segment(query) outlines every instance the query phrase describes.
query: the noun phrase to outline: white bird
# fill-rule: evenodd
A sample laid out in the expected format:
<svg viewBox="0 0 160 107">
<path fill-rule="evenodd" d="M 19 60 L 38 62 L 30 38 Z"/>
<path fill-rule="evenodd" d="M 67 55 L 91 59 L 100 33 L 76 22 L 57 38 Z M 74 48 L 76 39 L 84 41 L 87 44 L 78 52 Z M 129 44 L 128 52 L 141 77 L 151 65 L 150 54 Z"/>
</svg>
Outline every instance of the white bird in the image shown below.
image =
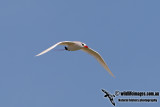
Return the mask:
<svg viewBox="0 0 160 107">
<path fill-rule="evenodd" d="M 98 52 L 97 52 L 90 48 L 84 43 L 77 41 L 61 41 L 63 42 L 59 42 L 45 50 L 35 56 L 39 56 L 51 50 L 57 46 L 58 45 L 65 45 L 65 50 L 70 51 L 83 50 L 83 51 L 88 53 L 89 54 L 95 57 L 96 59 L 108 72 L 114 77 L 113 73 L 112 73 L 107 65 L 103 59 Z"/>
</svg>

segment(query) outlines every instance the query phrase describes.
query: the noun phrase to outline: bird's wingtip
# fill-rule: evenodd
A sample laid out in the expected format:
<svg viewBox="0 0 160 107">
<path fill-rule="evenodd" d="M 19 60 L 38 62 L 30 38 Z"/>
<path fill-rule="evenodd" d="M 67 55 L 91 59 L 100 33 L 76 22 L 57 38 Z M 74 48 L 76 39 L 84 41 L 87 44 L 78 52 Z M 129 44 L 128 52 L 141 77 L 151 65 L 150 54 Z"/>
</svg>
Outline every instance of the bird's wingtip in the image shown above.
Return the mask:
<svg viewBox="0 0 160 107">
<path fill-rule="evenodd" d="M 36 56 L 35 54 L 35 57 L 40 56 L 38 53 Z"/>
<path fill-rule="evenodd" d="M 107 70 L 111 76 L 115 78 L 114 74 L 109 70 Z"/>
<path fill-rule="evenodd" d="M 112 74 L 111 73 L 112 77 L 117 78 Z"/>
</svg>

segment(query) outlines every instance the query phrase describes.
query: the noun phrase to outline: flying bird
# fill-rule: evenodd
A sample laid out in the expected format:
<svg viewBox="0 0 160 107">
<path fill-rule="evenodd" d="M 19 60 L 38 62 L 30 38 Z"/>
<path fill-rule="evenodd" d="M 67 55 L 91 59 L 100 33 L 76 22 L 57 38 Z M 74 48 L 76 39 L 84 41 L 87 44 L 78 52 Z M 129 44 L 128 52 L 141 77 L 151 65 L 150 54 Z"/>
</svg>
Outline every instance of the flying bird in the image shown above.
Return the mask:
<svg viewBox="0 0 160 107">
<path fill-rule="evenodd" d="M 101 90 L 105 93 L 104 97 L 108 97 L 112 104 L 115 106 L 115 101 L 114 103 L 113 97 L 115 97 L 115 95 L 112 95 L 108 92 L 103 89 Z"/>
<path fill-rule="evenodd" d="M 113 73 L 112 73 L 107 65 L 103 59 L 98 52 L 97 52 L 90 48 L 84 43 L 77 41 L 61 41 L 63 42 L 59 42 L 45 50 L 35 56 L 39 56 L 46 53 L 47 52 L 55 48 L 56 46 L 61 45 L 65 45 L 65 50 L 70 51 L 82 50 L 83 51 L 91 55 L 96 58 L 96 59 L 109 73 L 114 77 Z"/>
</svg>

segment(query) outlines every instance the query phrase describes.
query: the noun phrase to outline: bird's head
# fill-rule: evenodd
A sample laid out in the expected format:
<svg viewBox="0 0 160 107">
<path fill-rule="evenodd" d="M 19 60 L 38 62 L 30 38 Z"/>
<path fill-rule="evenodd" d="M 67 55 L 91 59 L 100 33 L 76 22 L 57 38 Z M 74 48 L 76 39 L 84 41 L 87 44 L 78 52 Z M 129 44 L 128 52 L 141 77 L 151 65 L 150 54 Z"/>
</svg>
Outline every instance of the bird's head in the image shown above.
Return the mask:
<svg viewBox="0 0 160 107">
<path fill-rule="evenodd" d="M 81 43 L 82 47 L 88 48 L 88 47 L 85 43 Z"/>
</svg>

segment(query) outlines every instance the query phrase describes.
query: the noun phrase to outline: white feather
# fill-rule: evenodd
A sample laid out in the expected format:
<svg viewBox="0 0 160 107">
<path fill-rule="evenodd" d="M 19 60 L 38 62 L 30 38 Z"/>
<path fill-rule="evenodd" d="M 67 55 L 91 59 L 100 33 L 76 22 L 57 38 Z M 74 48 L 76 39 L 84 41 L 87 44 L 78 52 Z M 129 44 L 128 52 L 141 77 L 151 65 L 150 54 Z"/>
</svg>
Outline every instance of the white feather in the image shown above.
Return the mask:
<svg viewBox="0 0 160 107">
<path fill-rule="evenodd" d="M 35 56 L 39 56 L 43 54 L 44 54 L 53 49 L 58 45 L 67 45 L 67 46 L 71 44 L 73 44 L 73 42 L 69 41 L 61 41 L 63 42 L 59 42 L 45 50 Z"/>
</svg>

